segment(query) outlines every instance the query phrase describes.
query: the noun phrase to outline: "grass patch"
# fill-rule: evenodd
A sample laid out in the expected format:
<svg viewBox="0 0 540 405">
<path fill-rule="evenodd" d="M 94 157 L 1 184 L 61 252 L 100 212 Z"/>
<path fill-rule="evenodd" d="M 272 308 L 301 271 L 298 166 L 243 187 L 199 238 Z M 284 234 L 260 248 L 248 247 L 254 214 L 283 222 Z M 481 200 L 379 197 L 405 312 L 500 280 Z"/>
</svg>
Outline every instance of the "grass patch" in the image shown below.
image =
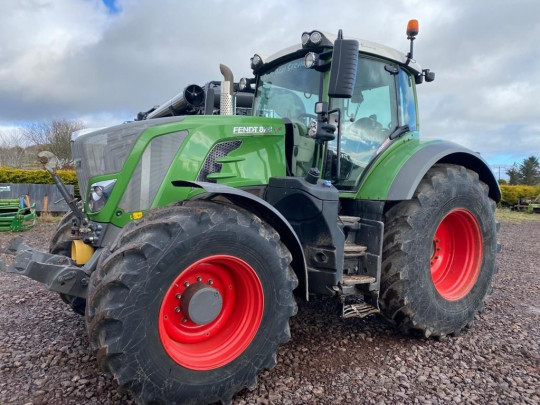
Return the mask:
<svg viewBox="0 0 540 405">
<path fill-rule="evenodd" d="M 502 208 L 504 209 L 497 208 L 495 215 L 496 219 L 500 221 L 509 222 L 515 222 L 536 221 L 540 221 L 540 214 L 530 214 L 523 212 L 513 211 L 507 208 Z"/>
</svg>

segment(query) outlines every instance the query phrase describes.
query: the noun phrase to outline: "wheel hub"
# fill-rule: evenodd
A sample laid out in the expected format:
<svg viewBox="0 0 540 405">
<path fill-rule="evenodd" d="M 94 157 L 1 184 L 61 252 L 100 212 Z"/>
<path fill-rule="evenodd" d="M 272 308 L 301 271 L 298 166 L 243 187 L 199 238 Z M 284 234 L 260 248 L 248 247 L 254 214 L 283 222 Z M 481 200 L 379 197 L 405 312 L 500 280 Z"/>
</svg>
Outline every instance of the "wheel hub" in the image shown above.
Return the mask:
<svg viewBox="0 0 540 405">
<path fill-rule="evenodd" d="M 186 288 L 186 290 L 180 299 L 180 304 L 181 312 L 189 317 L 192 322 L 199 325 L 205 325 L 215 320 L 222 310 L 223 300 L 218 290 L 208 285 L 198 282 Z"/>
<path fill-rule="evenodd" d="M 264 297 L 262 285 L 255 270 L 247 263 L 239 258 L 229 255 L 214 255 L 203 258 L 183 269 L 173 281 L 164 295 L 159 314 L 159 335 L 164 348 L 170 357 L 179 364 L 193 370 L 211 370 L 227 364 L 239 356 L 249 345 L 255 336 L 262 321 L 264 306 Z"/>
<path fill-rule="evenodd" d="M 436 229 L 432 245 L 430 263 L 431 275 L 435 288 L 444 299 L 451 301 L 455 301 L 464 297 L 473 289 L 479 273 L 482 261 L 483 244 L 481 231 L 478 223 L 470 211 L 459 208 L 453 210 L 446 215 Z"/>
</svg>

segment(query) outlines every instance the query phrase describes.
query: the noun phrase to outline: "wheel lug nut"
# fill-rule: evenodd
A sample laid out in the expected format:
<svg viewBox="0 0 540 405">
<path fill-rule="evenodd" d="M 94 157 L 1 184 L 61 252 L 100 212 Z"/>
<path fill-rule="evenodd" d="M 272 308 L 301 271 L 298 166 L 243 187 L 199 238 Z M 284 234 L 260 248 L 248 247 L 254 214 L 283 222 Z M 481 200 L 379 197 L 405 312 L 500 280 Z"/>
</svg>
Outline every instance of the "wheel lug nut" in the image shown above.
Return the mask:
<svg viewBox="0 0 540 405">
<path fill-rule="evenodd" d="M 212 279 L 209 279 L 208 282 L 209 285 L 212 285 L 214 283 Z"/>
<path fill-rule="evenodd" d="M 176 313 L 179 313 L 181 311 L 180 307 L 176 307 L 175 310 Z"/>
<path fill-rule="evenodd" d="M 184 284 L 185 287 L 189 287 L 190 285 L 190 284 L 187 280 Z"/>
<path fill-rule="evenodd" d="M 202 281 L 202 277 L 198 276 L 200 277 L 197 277 L 197 282 L 201 282 Z"/>
<path fill-rule="evenodd" d="M 185 316 L 182 320 L 183 323 L 186 323 L 187 322 L 187 318 Z"/>
<path fill-rule="evenodd" d="M 177 293 L 176 296 L 177 299 L 181 299 L 181 294 L 179 293 Z"/>
</svg>

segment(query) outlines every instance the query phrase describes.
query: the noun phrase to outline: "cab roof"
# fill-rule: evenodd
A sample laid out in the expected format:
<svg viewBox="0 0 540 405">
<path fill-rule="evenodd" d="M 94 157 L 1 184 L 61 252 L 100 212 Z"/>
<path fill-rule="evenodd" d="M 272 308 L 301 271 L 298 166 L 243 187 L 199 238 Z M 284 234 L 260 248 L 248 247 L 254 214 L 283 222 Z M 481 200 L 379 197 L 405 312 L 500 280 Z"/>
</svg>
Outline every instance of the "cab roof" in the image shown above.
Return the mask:
<svg viewBox="0 0 540 405">
<path fill-rule="evenodd" d="M 353 39 L 359 41 L 359 49 L 360 53 L 368 54 L 376 56 L 396 62 L 401 65 L 405 65 L 408 57 L 403 53 L 390 47 L 367 40 L 348 37 L 344 37 L 344 39 Z M 303 48 L 300 39 L 297 44 L 293 45 L 279 51 L 267 57 L 262 57 L 265 65 L 272 65 L 278 62 L 282 59 L 288 58 L 292 54 L 307 52 L 307 50 Z M 407 67 L 408 69 L 418 74 L 422 74 L 422 67 L 412 58 Z M 315 30 L 322 33 L 327 39 L 333 43 L 337 39 L 337 35 L 318 30 Z"/>
</svg>

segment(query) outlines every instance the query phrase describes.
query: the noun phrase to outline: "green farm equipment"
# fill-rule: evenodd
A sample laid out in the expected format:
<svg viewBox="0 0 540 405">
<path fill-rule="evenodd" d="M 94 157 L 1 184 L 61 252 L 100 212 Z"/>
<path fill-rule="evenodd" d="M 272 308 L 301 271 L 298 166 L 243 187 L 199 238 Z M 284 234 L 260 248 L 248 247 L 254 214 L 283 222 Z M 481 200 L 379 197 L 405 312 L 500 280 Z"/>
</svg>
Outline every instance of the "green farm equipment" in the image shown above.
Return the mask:
<svg viewBox="0 0 540 405">
<path fill-rule="evenodd" d="M 29 204 L 26 198 L 22 197 L 17 199 L 0 199 L 0 231 L 24 231 L 34 226 L 36 221 L 36 215 L 35 204 Z"/>
<path fill-rule="evenodd" d="M 540 193 L 536 198 L 529 203 L 527 207 L 527 212 L 531 214 L 534 213 L 540 213 Z"/>
<path fill-rule="evenodd" d="M 72 149 L 82 200 L 78 203 L 67 193 L 57 176 L 54 155 L 42 154 L 41 159 L 72 208 L 60 223 L 47 253 L 32 250 L 18 239 L 8 249 L 19 256 L 7 271 L 40 280 L 86 318 L 89 339 L 101 367 L 144 404 L 183 404 L 228 402 L 236 392 L 255 384 L 260 371 L 275 365 L 277 347 L 290 339 L 289 320 L 297 311 L 296 300 L 328 295 L 341 304 L 343 319 L 379 313 L 402 332 L 438 337 L 457 334 L 472 325 L 475 314 L 482 310 L 496 270 L 495 259 L 499 247 L 494 209 L 501 196 L 496 179 L 479 154 L 448 141 L 420 141 L 416 85 L 433 81 L 436 75 L 413 60 L 413 42 L 419 30 L 414 19 L 406 29 L 411 48 L 406 54 L 376 43 L 312 31 L 303 33 L 298 43 L 266 58 L 256 54 L 250 59 L 254 77 L 240 80 L 237 93 L 254 93 L 251 116 L 236 116 L 232 75 L 228 72 L 219 92 L 220 116 L 170 114 L 166 117 L 141 120 L 74 136 Z"/>
<path fill-rule="evenodd" d="M 514 211 L 526 212 L 531 214 L 534 213 L 540 213 L 540 195 L 534 197 L 527 197 L 529 198 L 524 197 L 518 198 L 518 203 L 510 208 Z"/>
</svg>

